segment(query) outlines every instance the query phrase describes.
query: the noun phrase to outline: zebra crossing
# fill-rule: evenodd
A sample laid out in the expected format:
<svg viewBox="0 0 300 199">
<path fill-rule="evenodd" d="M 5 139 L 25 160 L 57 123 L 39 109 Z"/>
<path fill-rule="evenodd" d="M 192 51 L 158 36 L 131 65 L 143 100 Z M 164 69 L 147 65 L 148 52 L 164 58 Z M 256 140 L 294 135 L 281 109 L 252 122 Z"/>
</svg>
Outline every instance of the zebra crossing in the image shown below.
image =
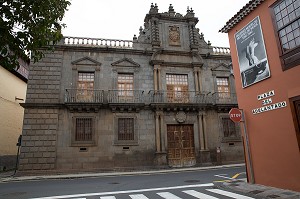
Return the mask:
<svg viewBox="0 0 300 199">
<path fill-rule="evenodd" d="M 240 199 L 254 199 L 254 198 L 247 196 L 235 193 L 232 192 L 219 189 L 215 189 L 211 188 L 213 189 L 205 189 L 207 192 L 214 193 L 214 196 L 204 193 L 194 190 L 186 190 L 180 191 L 185 194 L 186 194 L 191 197 L 201 199 L 220 199 L 220 197 L 224 197 L 225 196 L 229 198 Z M 163 199 L 185 199 L 185 197 L 180 197 L 170 192 L 157 192 L 156 195 L 157 195 Z M 147 193 L 142 193 L 144 194 L 139 193 L 137 194 L 128 194 L 129 198 L 134 199 L 150 199 L 152 198 L 147 196 L 146 197 Z M 118 199 L 118 196 L 101 196 L 100 199 Z M 73 198 L 76 199 L 88 199 L 86 198 Z"/>
<path fill-rule="evenodd" d="M 230 198 L 237 199 L 256 199 L 251 197 L 244 195 L 216 188 L 213 183 L 207 183 L 205 184 L 201 184 L 187 185 L 167 187 L 152 188 L 142 189 L 117 191 L 103 192 L 88 193 L 65 195 L 50 196 L 46 197 L 32 198 L 30 199 L 198 199 L 226 199 Z"/>
</svg>

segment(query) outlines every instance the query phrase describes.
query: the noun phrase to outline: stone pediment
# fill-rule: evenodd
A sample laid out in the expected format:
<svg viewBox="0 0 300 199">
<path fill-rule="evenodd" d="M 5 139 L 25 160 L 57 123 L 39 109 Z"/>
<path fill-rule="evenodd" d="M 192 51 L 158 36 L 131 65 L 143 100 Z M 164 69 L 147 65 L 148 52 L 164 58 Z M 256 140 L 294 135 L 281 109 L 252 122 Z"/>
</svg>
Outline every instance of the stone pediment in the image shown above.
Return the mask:
<svg viewBox="0 0 300 199">
<path fill-rule="evenodd" d="M 140 67 L 140 65 L 132 60 L 133 59 L 128 58 L 124 58 L 122 59 L 117 61 L 111 64 L 112 66 L 125 67 Z"/>
<path fill-rule="evenodd" d="M 230 72 L 230 67 L 227 65 L 223 63 L 217 66 L 212 68 L 211 70 L 213 71 L 217 71 Z"/>
<path fill-rule="evenodd" d="M 81 58 L 77 60 L 71 62 L 72 65 L 82 65 L 97 66 L 101 66 L 101 63 L 89 57 L 85 57 Z"/>
</svg>

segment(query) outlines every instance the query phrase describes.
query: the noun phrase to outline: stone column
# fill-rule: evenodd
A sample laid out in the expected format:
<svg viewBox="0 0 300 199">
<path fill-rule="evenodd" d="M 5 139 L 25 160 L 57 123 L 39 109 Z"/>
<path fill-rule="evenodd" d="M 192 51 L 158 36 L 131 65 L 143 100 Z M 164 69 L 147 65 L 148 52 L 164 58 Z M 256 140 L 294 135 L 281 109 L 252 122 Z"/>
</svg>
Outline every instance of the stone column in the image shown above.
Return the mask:
<svg viewBox="0 0 300 199">
<path fill-rule="evenodd" d="M 157 91 L 158 90 L 157 79 L 157 68 L 155 65 L 153 70 L 154 80 L 154 90 Z"/>
<path fill-rule="evenodd" d="M 195 91 L 198 92 L 199 90 L 198 77 L 198 73 L 197 68 L 194 67 L 194 75 L 195 87 Z"/>
<path fill-rule="evenodd" d="M 202 113 L 198 112 L 198 128 L 200 143 L 200 150 L 203 151 L 205 149 L 204 142 L 203 125 L 202 120 Z"/>
<path fill-rule="evenodd" d="M 154 160 L 156 165 L 167 165 L 167 155 L 165 145 L 166 145 L 165 143 L 167 138 L 166 137 L 166 133 L 164 133 L 163 127 L 164 123 L 163 116 L 163 112 L 161 111 L 156 111 L 155 115 L 156 123 L 156 149 L 155 158 Z"/>
<path fill-rule="evenodd" d="M 161 148 L 163 153 L 166 152 L 167 138 L 167 133 L 165 131 L 164 125 L 165 127 L 164 119 L 163 110 L 160 114 L 160 125 L 161 141 Z"/>
<path fill-rule="evenodd" d="M 199 90 L 201 92 L 203 92 L 203 87 L 201 79 L 201 70 L 198 70 L 198 76 Z"/>
<path fill-rule="evenodd" d="M 161 77 L 161 69 L 159 65 L 158 67 L 158 90 L 162 90 Z"/>
<path fill-rule="evenodd" d="M 201 147 L 200 150 L 200 161 L 202 165 L 206 165 L 208 166 L 212 164 L 211 159 L 210 151 L 209 151 L 208 147 L 207 132 L 206 115 L 204 112 L 200 112 L 200 110 L 198 114 L 199 124 L 203 124 L 201 125 L 203 126 L 199 127 L 201 129 L 200 136 Z"/>
<path fill-rule="evenodd" d="M 203 113 L 203 127 L 204 141 L 205 141 L 204 146 L 205 150 L 208 150 L 208 146 L 207 135 L 207 126 L 206 119 L 206 115 L 207 114 Z"/>
<path fill-rule="evenodd" d="M 160 122 L 159 120 L 160 116 L 158 112 L 156 112 L 155 115 L 155 127 L 156 143 L 156 153 L 162 152 L 161 151 L 161 144 L 160 140 L 161 142 L 160 129 Z"/>
</svg>

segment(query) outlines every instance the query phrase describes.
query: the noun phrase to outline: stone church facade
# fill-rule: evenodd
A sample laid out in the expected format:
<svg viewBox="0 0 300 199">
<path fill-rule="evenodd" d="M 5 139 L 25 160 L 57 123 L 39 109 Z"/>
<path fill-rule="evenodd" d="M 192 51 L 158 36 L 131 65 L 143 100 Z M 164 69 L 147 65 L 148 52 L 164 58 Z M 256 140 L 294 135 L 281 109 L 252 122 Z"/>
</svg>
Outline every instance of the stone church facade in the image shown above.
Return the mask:
<svg viewBox="0 0 300 199">
<path fill-rule="evenodd" d="M 180 167 L 208 165 L 219 163 L 238 163 L 244 160 L 242 142 L 239 126 L 229 120 L 228 113 L 232 107 L 237 107 L 234 83 L 230 68 L 231 57 L 228 48 L 213 47 L 195 27 L 198 21 L 191 9 L 184 15 L 175 12 L 171 4 L 168 12 L 159 13 L 157 5 L 152 4 L 138 35 L 133 37 L 133 41 L 121 40 L 66 37 L 56 45 L 54 52 L 47 52 L 42 60 L 30 66 L 26 103 L 22 104 L 25 109 L 23 136 L 19 165 L 21 171 L 36 170 L 78 170 L 124 168 Z M 221 153 L 217 154 L 217 147 L 221 148 Z"/>
</svg>

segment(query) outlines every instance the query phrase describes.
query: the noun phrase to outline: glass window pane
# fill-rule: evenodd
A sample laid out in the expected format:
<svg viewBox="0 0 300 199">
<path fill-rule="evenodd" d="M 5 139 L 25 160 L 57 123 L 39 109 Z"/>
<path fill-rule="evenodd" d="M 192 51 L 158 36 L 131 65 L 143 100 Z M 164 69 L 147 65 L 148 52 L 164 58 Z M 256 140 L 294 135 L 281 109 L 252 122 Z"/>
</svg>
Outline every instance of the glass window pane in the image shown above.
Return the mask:
<svg viewBox="0 0 300 199">
<path fill-rule="evenodd" d="M 296 46 L 300 46 L 300 37 L 297 37 L 295 41 L 296 41 Z"/>
<path fill-rule="evenodd" d="M 286 29 L 286 33 L 290 33 L 292 30 L 292 26 L 290 25 L 285 28 Z"/>
<path fill-rule="evenodd" d="M 300 6 L 300 0 L 296 0 L 294 3 L 294 7 L 297 8 L 299 8 Z"/>
<path fill-rule="evenodd" d="M 281 29 L 283 26 L 283 21 L 281 20 L 277 22 L 278 29 Z"/>
<path fill-rule="evenodd" d="M 300 6 L 299 8 L 295 10 L 296 17 L 300 17 Z"/>
<path fill-rule="evenodd" d="M 292 48 L 296 47 L 296 45 L 295 40 L 293 40 L 289 42 L 289 46 L 291 50 Z"/>
<path fill-rule="evenodd" d="M 293 1 L 294 0 L 286 0 L 286 5 L 290 5 Z"/>
<path fill-rule="evenodd" d="M 293 31 L 294 35 L 294 37 L 299 37 L 300 35 L 300 28 L 297 29 Z"/>
<path fill-rule="evenodd" d="M 286 4 L 284 0 L 279 6 L 281 11 L 282 10 L 286 7 Z"/>
<path fill-rule="evenodd" d="M 274 9 L 275 14 L 276 14 L 280 11 L 279 6 L 276 6 Z"/>
<path fill-rule="evenodd" d="M 292 32 L 288 34 L 287 37 L 288 41 L 290 41 L 294 39 L 293 32 Z"/>
<path fill-rule="evenodd" d="M 279 14 L 276 14 L 276 21 L 280 21 L 282 18 L 281 13 L 277 13 Z"/>
<path fill-rule="evenodd" d="M 283 17 L 287 16 L 288 12 L 287 13 L 287 9 L 283 9 L 281 12 L 282 17 Z"/>
</svg>

